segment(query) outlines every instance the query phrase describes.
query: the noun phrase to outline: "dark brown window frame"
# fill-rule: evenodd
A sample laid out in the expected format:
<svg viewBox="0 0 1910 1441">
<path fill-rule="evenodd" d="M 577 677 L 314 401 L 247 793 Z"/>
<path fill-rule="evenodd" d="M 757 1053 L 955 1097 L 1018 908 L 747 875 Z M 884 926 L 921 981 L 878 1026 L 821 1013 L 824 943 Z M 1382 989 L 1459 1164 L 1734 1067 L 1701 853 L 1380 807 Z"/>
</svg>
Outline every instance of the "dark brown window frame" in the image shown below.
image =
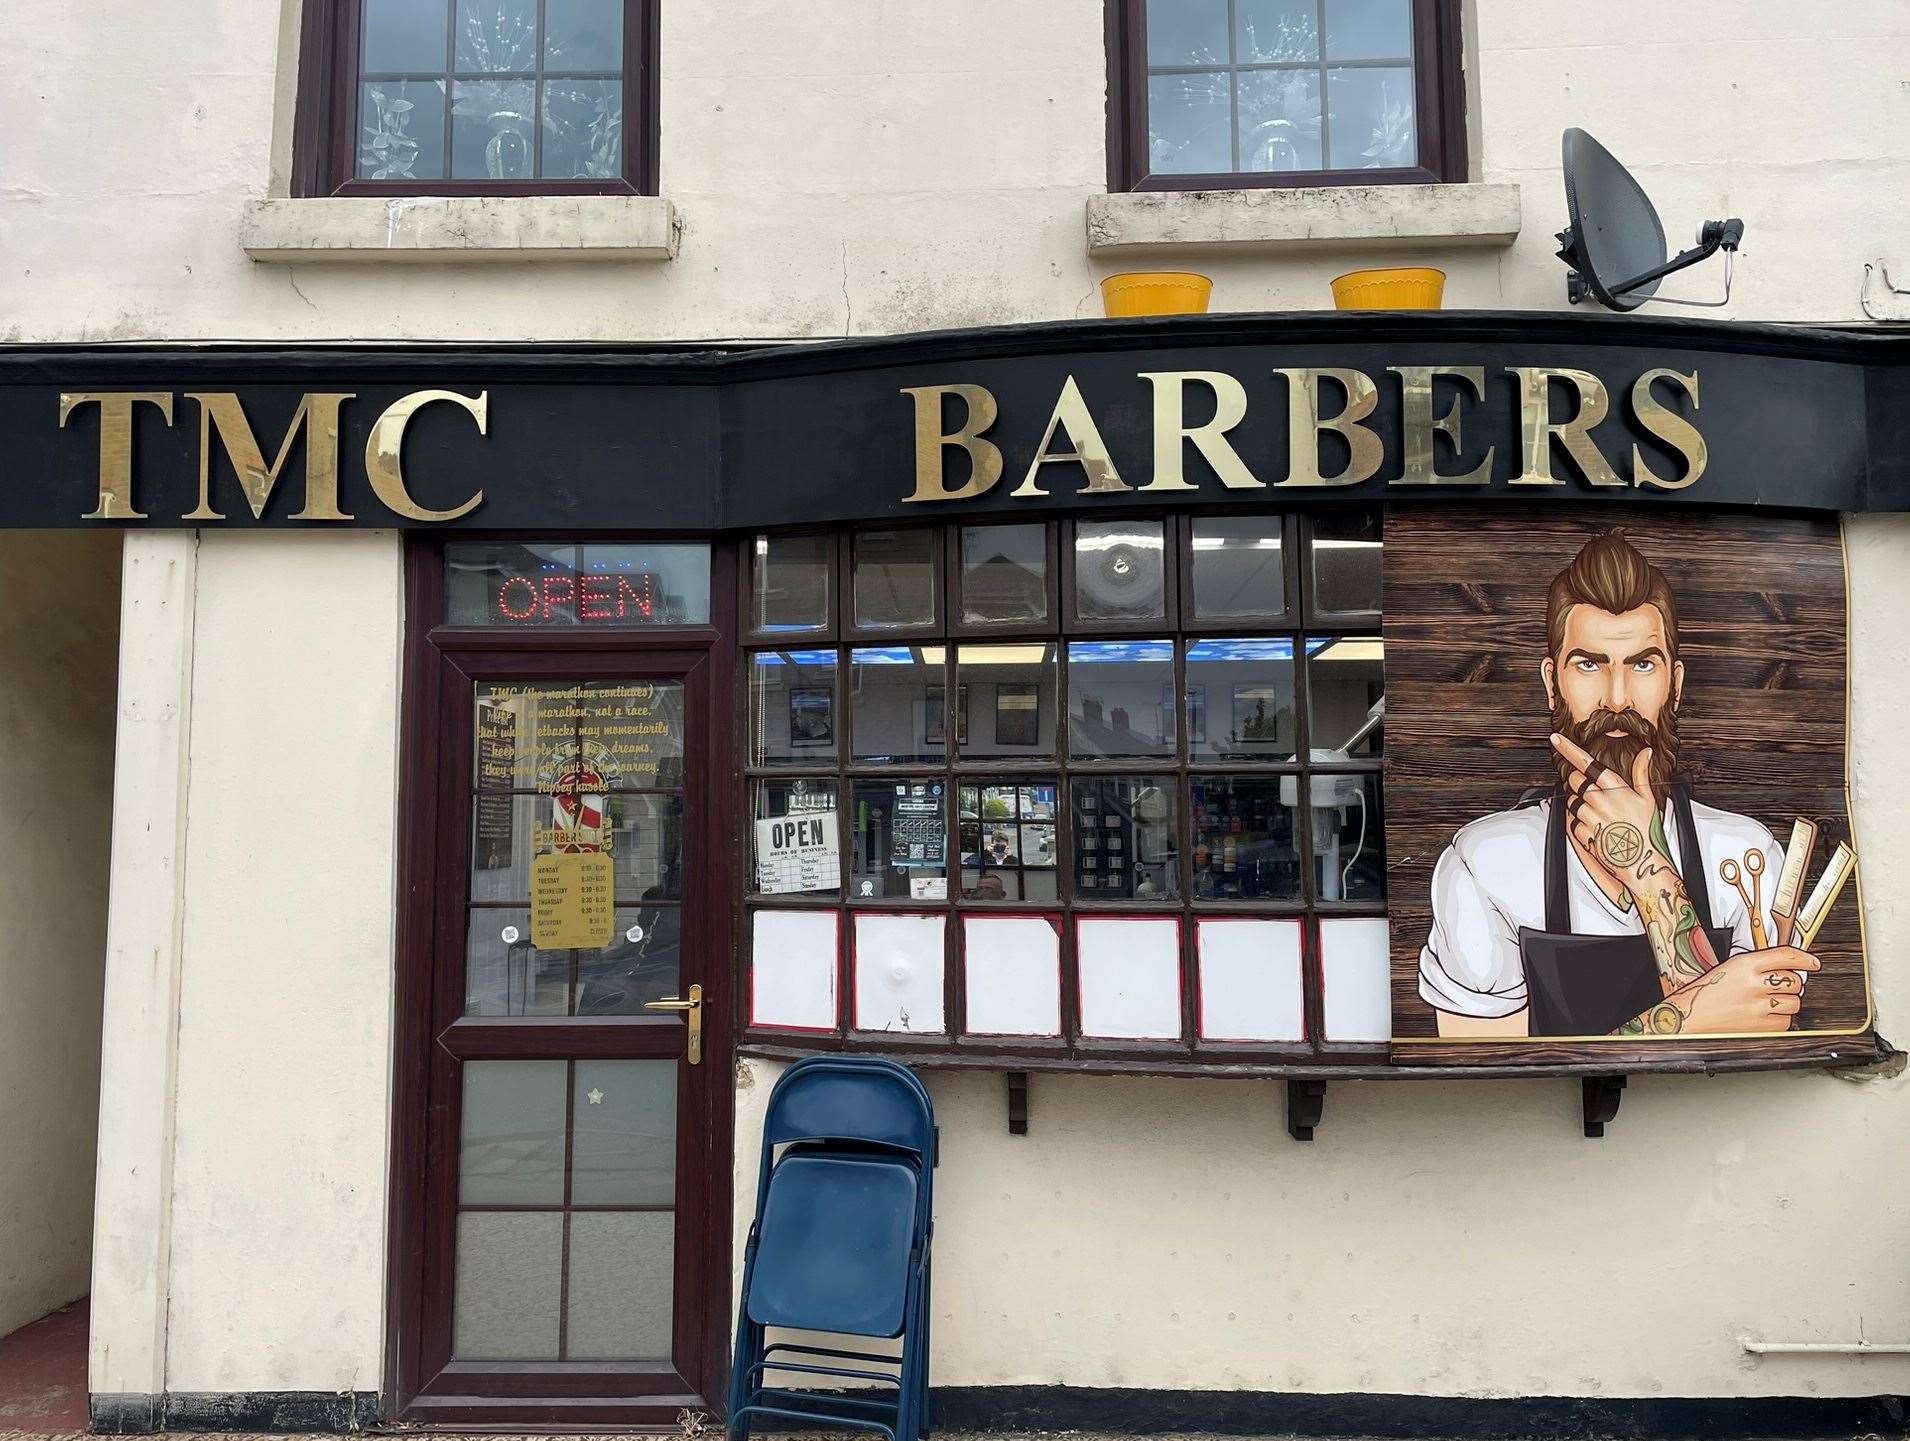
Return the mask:
<svg viewBox="0 0 1910 1441">
<path fill-rule="evenodd" d="M 929 1065 L 962 1060 L 999 1067 L 1095 1065 L 1126 1069 L 1255 1067 L 1339 1068 L 1384 1065 L 1391 1042 L 1326 1039 L 1320 920 L 1388 916 L 1386 899 L 1329 901 L 1307 895 L 1288 900 L 1200 899 L 1192 894 L 1192 782 L 1203 776 L 1384 775 L 1381 756 L 1335 761 L 1248 762 L 1191 756 L 1180 724 L 1172 757 L 1113 761 L 1067 756 L 1066 650 L 1071 641 L 1171 638 L 1176 696 L 1185 695 L 1185 648 L 1196 638 L 1292 637 L 1298 755 L 1310 756 L 1306 637 L 1381 635 L 1381 613 L 1320 611 L 1312 603 L 1312 516 L 1288 506 L 1268 505 L 1265 513 L 1282 515 L 1284 608 L 1264 616 L 1203 620 L 1192 614 L 1192 528 L 1209 515 L 1238 515 L 1241 509 L 1120 509 L 1026 519 L 1047 526 L 1049 617 L 1042 622 L 965 625 L 961 622 L 959 530 L 1003 518 L 943 524 L 937 580 L 940 633 L 858 630 L 847 606 L 855 527 L 790 529 L 777 536 L 822 535 L 830 539 L 830 623 L 801 633 L 741 631 L 733 694 L 748 696 L 753 653 L 778 647 L 835 652 L 836 748 L 811 764 L 752 765 L 747 705 L 738 705 L 731 746 L 742 759 L 734 834 L 744 876 L 736 934 L 738 996 L 750 994 L 754 914 L 758 909 L 830 912 L 838 917 L 837 1011 L 827 1032 L 755 1025 L 746 1004 L 738 1008 L 738 1047 L 758 1054 L 870 1050 Z M 942 693 L 947 708 L 959 688 L 958 646 L 979 641 L 1057 646 L 1056 738 L 1053 756 L 1010 760 L 961 758 L 952 712 L 945 711 L 943 759 L 917 765 L 854 760 L 852 710 L 848 695 L 850 656 L 858 646 L 911 643 L 945 647 Z M 855 897 L 845 847 L 837 895 L 759 895 L 753 875 L 754 786 L 758 781 L 817 780 L 835 789 L 838 814 L 852 814 L 857 782 L 920 778 L 948 782 L 944 818 L 949 843 L 947 898 Z M 1265 1042 L 1201 1039 L 1197 1028 L 1198 921 L 1257 917 L 1301 922 L 1304 1041 Z M 1176 781 L 1180 895 L 1172 899 L 1084 898 L 1072 886 L 1074 779 L 1167 774 Z M 1080 1025 L 1075 920 L 1126 915 L 1172 916 L 1180 922 L 1181 1035 L 1165 1040 L 1118 1040 L 1083 1036 Z M 967 914 L 1055 918 L 1060 933 L 1061 1035 L 1004 1037 L 967 1032 L 962 923 Z M 1011 781 L 1056 785 L 1057 898 L 980 902 L 960 896 L 960 793 L 962 786 Z M 943 915 L 943 1032 L 912 1034 L 854 1029 L 854 917 L 860 912 Z M 1165 607 L 1160 620 L 1083 623 L 1074 616 L 1072 539 L 1077 523 L 1123 519 L 1160 524 L 1165 532 Z M 752 616 L 754 532 L 739 547 L 737 614 Z M 1302 875 L 1312 871 L 1311 829 L 1295 819 Z"/>
<path fill-rule="evenodd" d="M 1107 147 L 1109 192 L 1282 188 L 1411 183 L 1459 183 L 1468 178 L 1460 0 L 1412 0 L 1418 161 L 1414 166 L 1379 169 L 1325 169 L 1306 171 L 1155 174 L 1149 172 L 1146 100 L 1145 0 L 1106 0 L 1105 29 L 1108 68 Z"/>
<path fill-rule="evenodd" d="M 658 0 L 624 0 L 622 175 L 612 180 L 423 180 L 377 181 L 356 178 L 358 39 L 363 0 L 303 0 L 291 184 L 293 196 L 617 195 L 657 195 L 659 159 Z"/>
</svg>

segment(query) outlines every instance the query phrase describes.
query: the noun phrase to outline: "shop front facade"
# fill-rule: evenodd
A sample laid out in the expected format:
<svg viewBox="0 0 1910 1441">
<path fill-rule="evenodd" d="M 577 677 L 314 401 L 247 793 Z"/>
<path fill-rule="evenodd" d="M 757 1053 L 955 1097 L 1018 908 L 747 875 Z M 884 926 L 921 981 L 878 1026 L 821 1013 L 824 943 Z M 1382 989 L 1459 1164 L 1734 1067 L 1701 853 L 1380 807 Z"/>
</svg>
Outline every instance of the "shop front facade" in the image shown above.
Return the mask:
<svg viewBox="0 0 1910 1441">
<path fill-rule="evenodd" d="M 1609 25 L 1487 5 L 1220 7 L 1218 57 L 1201 6 L 1081 3 L 956 18 L 872 5 L 824 35 L 766 6 L 746 25 L 644 4 L 530 6 L 531 61 L 499 59 L 510 6 L 304 5 L 217 20 L 237 78 L 135 19 L 113 44 L 165 57 L 180 88 L 115 96 L 126 150 L 38 182 L 16 342 L 0 355 L 0 424 L 20 483 L 0 506 L 24 578 L 57 542 L 118 665 L 105 874 L 37 882 L 81 919 L 40 949 L 104 950 L 92 1207 L 21 1192 L 70 1230 L 18 1292 L 51 1295 L 89 1252 L 95 1426 L 661 1426 L 720 1409 L 765 1096 L 793 1057 L 870 1051 L 918 1066 L 941 1125 L 931 1383 L 951 1423 L 1404 1431 L 1747 1427 L 1799 1434 L 1887 1424 L 1904 1385 L 1898 1215 L 1904 784 L 1895 744 L 1910 579 L 1910 348 L 1886 322 L 1896 99 L 1862 55 L 1910 41 L 1883 7 L 1794 43 L 1774 10 L 1745 33 L 1606 42 Z M 1680 214 L 1728 206 L 1751 234 L 1725 321 L 1564 312 L 1556 132 L 1591 126 Z M 1650 149 L 1679 69 L 1713 88 L 1835 79 L 1877 123 L 1818 115 L 1778 143 L 1698 136 L 1690 166 Z M 1323 281 L 1400 238 L 1448 273 L 1448 313 L 1331 314 Z M 1214 276 L 1216 315 L 1095 319 L 1098 276 L 1171 261 Z M 1273 84 L 1337 96 L 1291 156 L 1243 118 Z M 18 665 L 107 729 L 92 673 L 20 642 Z M 162 194 L 131 175 L 181 168 L 142 137 L 158 107 L 184 115 L 193 182 Z M 1224 77 L 1232 141 L 1202 141 L 1188 75 Z M 140 217 L 139 231 L 77 222 L 105 194 Z M 249 138 L 236 162 L 198 133 L 223 118 Z M 78 52 L 83 19 L 48 10 L 56 50 Z M 108 259 L 151 301 L 107 305 Z M 506 121 L 516 85 L 540 118 L 524 135 Z"/>
</svg>

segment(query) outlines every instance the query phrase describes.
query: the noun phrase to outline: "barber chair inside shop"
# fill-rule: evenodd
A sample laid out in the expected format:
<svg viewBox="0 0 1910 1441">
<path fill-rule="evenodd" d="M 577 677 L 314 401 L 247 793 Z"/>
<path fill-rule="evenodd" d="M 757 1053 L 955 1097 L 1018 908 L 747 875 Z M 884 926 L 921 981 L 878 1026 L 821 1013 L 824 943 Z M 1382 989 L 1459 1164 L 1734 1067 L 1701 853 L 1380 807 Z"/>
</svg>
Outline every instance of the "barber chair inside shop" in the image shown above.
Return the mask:
<svg viewBox="0 0 1910 1441">
<path fill-rule="evenodd" d="M 738 1441 L 760 1431 L 801 1429 L 793 1423 L 872 1431 L 896 1441 L 915 1441 L 927 1432 L 928 1318 L 933 1175 L 938 1137 L 927 1091 L 908 1067 L 873 1057 L 812 1057 L 789 1067 L 772 1090 L 765 1122 L 756 1212 L 747 1244 L 729 1401 L 729 1432 Z M 900 1344 L 850 1349 L 845 1337 Z"/>
</svg>

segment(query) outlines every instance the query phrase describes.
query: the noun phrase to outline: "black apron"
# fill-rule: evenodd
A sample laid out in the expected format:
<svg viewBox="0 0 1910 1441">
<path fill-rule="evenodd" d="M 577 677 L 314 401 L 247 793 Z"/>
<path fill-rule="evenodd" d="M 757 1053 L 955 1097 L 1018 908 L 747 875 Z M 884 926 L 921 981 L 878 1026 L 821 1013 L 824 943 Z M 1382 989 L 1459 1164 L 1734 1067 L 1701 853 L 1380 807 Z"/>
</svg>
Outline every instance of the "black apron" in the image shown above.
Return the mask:
<svg viewBox="0 0 1910 1441">
<path fill-rule="evenodd" d="M 1579 935 L 1570 932 L 1565 793 L 1553 790 L 1545 843 L 1545 930 L 1520 927 L 1519 945 L 1528 994 L 1529 1036 L 1603 1036 L 1664 1000 L 1664 990 L 1650 944 L 1644 934 L 1623 936 Z M 1679 869 L 1694 910 L 1719 959 L 1729 955 L 1732 931 L 1713 927 L 1708 885 L 1686 785 L 1673 786 L 1671 802 L 1679 833 Z"/>
</svg>

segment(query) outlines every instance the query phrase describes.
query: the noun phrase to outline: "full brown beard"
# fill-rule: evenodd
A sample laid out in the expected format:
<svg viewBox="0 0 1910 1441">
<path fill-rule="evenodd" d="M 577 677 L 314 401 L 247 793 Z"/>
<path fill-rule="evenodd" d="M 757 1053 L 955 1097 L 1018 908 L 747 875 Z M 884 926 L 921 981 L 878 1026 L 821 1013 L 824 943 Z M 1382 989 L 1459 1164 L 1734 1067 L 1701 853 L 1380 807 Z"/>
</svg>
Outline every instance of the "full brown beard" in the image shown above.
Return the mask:
<svg viewBox="0 0 1910 1441">
<path fill-rule="evenodd" d="M 1576 743 L 1603 764 L 1617 772 L 1627 785 L 1631 783 L 1633 763 L 1642 749 L 1651 747 L 1651 786 L 1656 803 L 1662 808 L 1669 798 L 1679 750 L 1674 707 L 1667 707 L 1656 725 L 1634 711 L 1617 712 L 1601 707 L 1582 722 L 1574 721 L 1562 698 L 1554 705 L 1551 719 L 1553 730 Z M 1569 789 L 1575 767 L 1555 751 L 1554 756 L 1561 784 Z M 1616 729 L 1621 735 L 1606 734 Z"/>
</svg>

